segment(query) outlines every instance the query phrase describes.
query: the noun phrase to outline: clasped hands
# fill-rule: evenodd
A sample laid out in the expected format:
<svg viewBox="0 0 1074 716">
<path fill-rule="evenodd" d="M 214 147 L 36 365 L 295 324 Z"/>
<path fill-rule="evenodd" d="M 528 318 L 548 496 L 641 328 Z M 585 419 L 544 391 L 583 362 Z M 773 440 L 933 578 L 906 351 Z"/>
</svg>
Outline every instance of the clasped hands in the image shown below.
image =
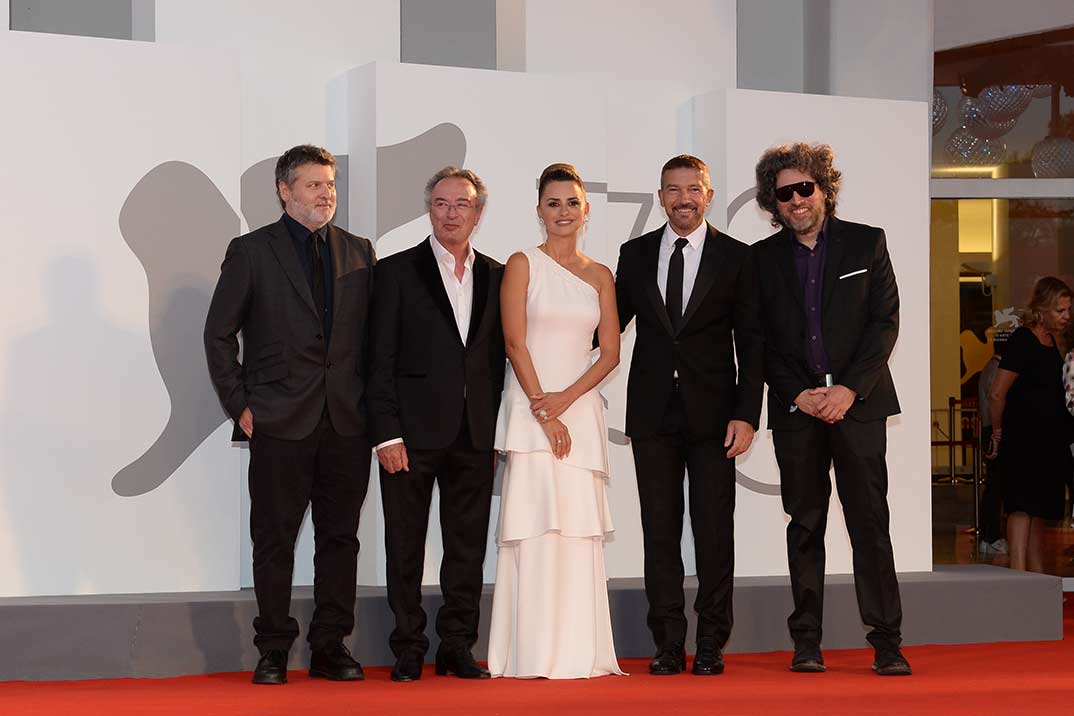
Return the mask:
<svg viewBox="0 0 1074 716">
<path fill-rule="evenodd" d="M 803 390 L 794 401 L 798 408 L 806 414 L 831 424 L 842 420 L 856 399 L 857 395 L 853 390 L 841 385 L 834 385 L 830 387 L 821 387 Z"/>
<path fill-rule="evenodd" d="M 558 419 L 574 401 L 565 391 L 539 393 L 530 397 L 531 412 L 542 428 L 548 438 L 554 457 L 561 460 L 569 455 L 571 447 L 571 439 L 567 427 Z"/>
</svg>

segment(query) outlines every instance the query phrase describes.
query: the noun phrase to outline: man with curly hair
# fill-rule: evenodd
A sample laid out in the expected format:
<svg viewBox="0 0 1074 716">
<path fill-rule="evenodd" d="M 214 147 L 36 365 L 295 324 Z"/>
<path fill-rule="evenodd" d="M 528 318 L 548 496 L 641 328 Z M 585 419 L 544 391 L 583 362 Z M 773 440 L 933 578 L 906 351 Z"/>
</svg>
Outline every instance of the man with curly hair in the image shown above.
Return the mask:
<svg viewBox="0 0 1074 716">
<path fill-rule="evenodd" d="M 855 584 L 861 618 L 871 629 L 867 638 L 876 651 L 872 669 L 879 675 L 910 675 L 911 668 L 899 649 L 902 610 L 890 536 L 887 499 L 886 418 L 901 412 L 888 363 L 897 338 L 899 298 L 883 229 L 836 218 L 835 211 L 841 177 L 830 146 L 799 144 L 769 148 L 756 165 L 757 201 L 780 231 L 754 245 L 758 274 L 773 279 L 760 281 L 769 418 L 780 475 L 783 506 L 790 519 L 787 529 L 788 560 L 795 608 L 787 621 L 795 648 L 790 669 L 797 672 L 824 672 L 821 650 L 825 557 L 824 539 L 831 491 L 830 471 L 832 467 L 852 546 Z"/>
</svg>

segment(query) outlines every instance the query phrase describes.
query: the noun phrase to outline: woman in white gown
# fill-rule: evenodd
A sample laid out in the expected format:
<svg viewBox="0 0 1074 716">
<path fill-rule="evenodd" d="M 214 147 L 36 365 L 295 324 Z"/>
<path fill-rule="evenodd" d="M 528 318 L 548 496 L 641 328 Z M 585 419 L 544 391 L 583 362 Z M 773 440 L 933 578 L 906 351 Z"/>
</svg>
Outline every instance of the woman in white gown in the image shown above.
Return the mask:
<svg viewBox="0 0 1074 716">
<path fill-rule="evenodd" d="M 491 676 L 565 678 L 580 678 L 623 673 L 617 663 L 612 638 L 603 552 L 604 537 L 613 530 L 607 501 L 608 453 L 603 403 L 596 387 L 619 362 L 620 337 L 612 271 L 582 254 L 577 246 L 589 209 L 581 179 L 572 165 L 554 164 L 543 171 L 539 184 L 537 214 L 547 233 L 546 243 L 510 256 L 501 286 L 501 308 L 505 341 L 511 365 L 498 417 L 496 448 L 507 455 L 500 509 L 498 565 L 492 612 L 488 663 Z M 592 339 L 596 329 L 601 347 L 596 362 L 591 359 Z"/>
</svg>

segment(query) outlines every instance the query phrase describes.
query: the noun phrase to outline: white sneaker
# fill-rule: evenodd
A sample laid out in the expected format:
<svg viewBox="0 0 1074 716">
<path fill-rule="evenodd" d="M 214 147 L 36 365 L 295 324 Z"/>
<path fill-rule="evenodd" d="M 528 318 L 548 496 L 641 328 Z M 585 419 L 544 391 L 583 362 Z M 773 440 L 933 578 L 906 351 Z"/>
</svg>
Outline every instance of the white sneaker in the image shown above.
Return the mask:
<svg viewBox="0 0 1074 716">
<path fill-rule="evenodd" d="M 993 542 L 992 542 L 990 546 L 993 551 L 999 554 L 1008 554 L 1008 541 L 1004 538 L 1000 538 Z"/>
</svg>

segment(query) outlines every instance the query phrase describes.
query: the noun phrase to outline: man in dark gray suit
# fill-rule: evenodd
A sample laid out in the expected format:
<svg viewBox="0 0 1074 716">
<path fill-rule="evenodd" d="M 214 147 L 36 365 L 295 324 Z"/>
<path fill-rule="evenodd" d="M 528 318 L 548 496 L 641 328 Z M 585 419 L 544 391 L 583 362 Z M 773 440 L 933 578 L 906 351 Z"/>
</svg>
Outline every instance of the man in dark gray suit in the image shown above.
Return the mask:
<svg viewBox="0 0 1074 716">
<path fill-rule="evenodd" d="M 250 487 L 254 585 L 260 614 L 254 619 L 255 641 L 261 655 L 252 680 L 259 684 L 285 684 L 288 651 L 300 628 L 289 612 L 295 544 L 307 505 L 312 506 L 315 546 L 315 609 L 308 635 L 312 651 L 310 676 L 351 681 L 365 676 L 342 642 L 353 629 L 360 510 L 367 491 L 371 453 L 364 408 L 365 337 L 375 255 L 371 243 L 329 224 L 336 208 L 335 158 L 323 149 L 303 144 L 286 151 L 276 166 L 277 194 L 285 212 L 279 221 L 234 239 L 228 247 L 206 321 L 204 337 L 210 374 L 224 407 L 236 424 L 235 439 L 250 439 Z M 243 334 L 243 361 L 239 362 L 238 332 Z"/>
</svg>

